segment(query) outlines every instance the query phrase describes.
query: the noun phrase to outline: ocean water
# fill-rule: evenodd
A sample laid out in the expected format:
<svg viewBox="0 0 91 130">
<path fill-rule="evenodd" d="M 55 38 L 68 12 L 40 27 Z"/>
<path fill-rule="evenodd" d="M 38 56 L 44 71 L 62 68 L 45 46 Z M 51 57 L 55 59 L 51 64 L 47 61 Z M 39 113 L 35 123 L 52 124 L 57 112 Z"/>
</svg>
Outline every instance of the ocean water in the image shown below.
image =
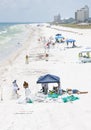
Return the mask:
<svg viewBox="0 0 91 130">
<path fill-rule="evenodd" d="M 20 24 L 16 23 L 0 23 L 0 63 L 6 59 L 13 53 L 22 46 L 28 37 L 29 31 L 29 29 L 27 27 L 28 24 L 26 24 L 18 23 Z"/>
</svg>

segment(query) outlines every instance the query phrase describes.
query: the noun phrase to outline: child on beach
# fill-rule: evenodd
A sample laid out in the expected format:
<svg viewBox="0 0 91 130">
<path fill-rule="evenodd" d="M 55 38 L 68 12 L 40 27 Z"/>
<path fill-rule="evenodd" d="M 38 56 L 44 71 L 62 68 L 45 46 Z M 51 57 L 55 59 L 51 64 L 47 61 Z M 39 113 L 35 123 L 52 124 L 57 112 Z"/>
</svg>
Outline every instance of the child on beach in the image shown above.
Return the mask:
<svg viewBox="0 0 91 130">
<path fill-rule="evenodd" d="M 28 103 L 32 103 L 30 95 L 31 95 L 31 92 L 29 88 L 29 84 L 25 81 L 24 80 L 23 86 L 25 90 L 25 102 Z"/>
<path fill-rule="evenodd" d="M 20 89 L 17 84 L 15 79 L 12 83 L 13 85 L 13 98 L 19 98 L 20 96 L 18 93 L 18 92 Z"/>
</svg>

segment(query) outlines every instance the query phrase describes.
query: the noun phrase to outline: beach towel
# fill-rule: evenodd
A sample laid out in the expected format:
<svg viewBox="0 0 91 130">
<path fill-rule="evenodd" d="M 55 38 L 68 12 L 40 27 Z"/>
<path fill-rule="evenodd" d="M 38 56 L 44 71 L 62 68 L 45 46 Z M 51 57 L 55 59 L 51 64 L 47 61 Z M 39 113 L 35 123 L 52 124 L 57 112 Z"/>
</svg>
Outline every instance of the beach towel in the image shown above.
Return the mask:
<svg viewBox="0 0 91 130">
<path fill-rule="evenodd" d="M 63 96 L 62 100 L 64 103 L 77 100 L 80 98 L 73 95 L 65 97 L 64 97 Z"/>
<path fill-rule="evenodd" d="M 59 94 L 53 93 L 52 94 L 48 94 L 48 97 L 51 98 L 58 98 Z"/>
<path fill-rule="evenodd" d="M 33 100 L 29 98 L 26 99 L 25 97 L 21 96 L 18 100 L 17 102 L 20 104 L 33 103 Z"/>
<path fill-rule="evenodd" d="M 27 104 L 28 103 L 32 103 L 34 102 L 30 99 L 32 98 L 25 98 Z"/>
<path fill-rule="evenodd" d="M 28 103 L 32 103 L 34 102 L 30 99 L 26 102 Z"/>
</svg>

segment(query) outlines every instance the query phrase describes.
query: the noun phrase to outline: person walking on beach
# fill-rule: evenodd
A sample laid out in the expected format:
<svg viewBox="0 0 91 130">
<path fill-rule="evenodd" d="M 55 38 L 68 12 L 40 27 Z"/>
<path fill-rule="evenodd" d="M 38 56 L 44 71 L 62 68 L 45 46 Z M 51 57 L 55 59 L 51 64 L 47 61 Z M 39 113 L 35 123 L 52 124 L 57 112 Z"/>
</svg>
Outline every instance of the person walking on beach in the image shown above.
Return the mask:
<svg viewBox="0 0 91 130">
<path fill-rule="evenodd" d="M 25 58 L 26 59 L 25 63 L 28 64 L 29 64 L 29 56 L 27 54 Z"/>
<path fill-rule="evenodd" d="M 20 89 L 17 84 L 16 80 L 15 80 L 12 82 L 13 86 L 13 97 L 15 98 L 19 98 L 20 96 L 18 93 L 18 92 Z"/>
</svg>

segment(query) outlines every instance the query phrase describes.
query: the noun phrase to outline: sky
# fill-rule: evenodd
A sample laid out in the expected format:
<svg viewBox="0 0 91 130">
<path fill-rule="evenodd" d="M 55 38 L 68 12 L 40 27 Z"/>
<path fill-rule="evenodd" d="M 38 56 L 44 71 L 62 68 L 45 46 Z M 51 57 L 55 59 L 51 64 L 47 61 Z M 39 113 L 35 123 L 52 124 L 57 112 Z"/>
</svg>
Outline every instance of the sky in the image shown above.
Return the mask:
<svg viewBox="0 0 91 130">
<path fill-rule="evenodd" d="M 79 9 L 80 9 L 86 5 L 88 5 L 90 13 L 89 17 L 90 15 L 91 17 L 91 0 L 0 0 L 0 22 L 49 22 L 53 21 L 54 16 L 59 14 L 60 13 L 62 19 L 64 18 L 75 17 L 75 12 Z"/>
</svg>

